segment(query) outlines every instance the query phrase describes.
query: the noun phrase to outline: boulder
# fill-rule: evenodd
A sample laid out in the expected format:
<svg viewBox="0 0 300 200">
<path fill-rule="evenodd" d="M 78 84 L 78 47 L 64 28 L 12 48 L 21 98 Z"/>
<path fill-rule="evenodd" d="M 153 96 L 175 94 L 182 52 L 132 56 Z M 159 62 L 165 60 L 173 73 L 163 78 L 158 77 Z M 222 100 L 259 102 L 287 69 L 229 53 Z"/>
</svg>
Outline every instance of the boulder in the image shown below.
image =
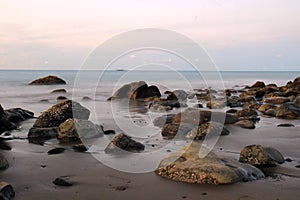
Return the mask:
<svg viewBox="0 0 300 200">
<path fill-rule="evenodd" d="M 289 102 L 283 104 L 277 109 L 276 113 L 276 117 L 278 118 L 291 119 L 296 119 L 300 117 L 300 107 L 299 107 L 293 103 Z"/>
<path fill-rule="evenodd" d="M 239 161 L 243 163 L 247 163 L 257 167 L 272 167 L 277 165 L 275 164 L 281 164 L 285 162 L 284 158 L 281 153 L 277 150 L 273 148 L 269 147 L 264 147 L 260 145 L 251 145 L 244 147 L 240 154 L 240 156 Z"/>
<path fill-rule="evenodd" d="M 140 152 L 144 150 L 145 148 L 146 147 L 142 144 L 134 140 L 130 137 L 126 135 L 123 133 L 121 133 L 113 138 L 113 139 L 105 149 L 105 153 L 109 154 L 112 153 L 121 153 L 122 151 L 133 152 Z"/>
<path fill-rule="evenodd" d="M 58 128 L 56 127 L 51 127 L 43 128 L 33 127 L 29 129 L 28 136 L 29 141 L 40 140 L 40 141 L 44 141 L 49 139 L 54 138 L 57 136 L 58 132 Z"/>
<path fill-rule="evenodd" d="M 4 170 L 8 168 L 9 166 L 9 164 L 7 160 L 4 156 L 4 155 L 0 153 L 0 170 Z"/>
<path fill-rule="evenodd" d="M 275 104 L 282 104 L 288 102 L 290 102 L 290 99 L 287 97 L 274 97 L 272 98 L 264 98 L 264 100 L 262 100 L 266 103 Z"/>
<path fill-rule="evenodd" d="M 296 97 L 293 103 L 297 106 L 300 107 L 300 96 Z"/>
<path fill-rule="evenodd" d="M 56 76 L 48 75 L 50 76 L 43 77 L 35 80 L 28 84 L 31 85 L 52 85 L 63 84 L 67 84 L 65 83 L 67 82 L 62 79 Z"/>
<path fill-rule="evenodd" d="M 6 118 L 10 121 L 14 123 L 19 123 L 17 122 L 25 121 L 27 119 L 34 118 L 34 113 L 30 111 L 19 108 L 11 108 L 13 109 L 9 109 L 5 110 Z"/>
<path fill-rule="evenodd" d="M 169 115 L 165 115 L 155 118 L 152 123 L 153 123 L 154 126 L 161 127 L 161 128 L 166 124 L 172 123 L 172 120 L 175 115 L 176 114 L 167 114 Z"/>
<path fill-rule="evenodd" d="M 68 100 L 66 100 L 58 103 L 51 107 L 47 110 L 42 113 L 37 119 L 34 124 L 33 127 L 41 128 L 52 127 L 57 127 L 66 120 L 70 118 L 84 119 L 88 119 L 90 114 L 90 111 L 86 108 L 82 106 L 78 103 L 74 101 Z"/>
<path fill-rule="evenodd" d="M 266 87 L 265 83 L 261 81 L 258 81 L 252 85 L 251 88 L 262 88 Z"/>
<path fill-rule="evenodd" d="M 191 131 L 195 126 L 196 125 L 182 123 L 180 124 L 176 124 L 168 123 L 170 124 L 165 124 L 162 129 L 162 134 L 163 138 L 168 139 L 172 139 L 176 136 L 180 138 L 184 138 L 190 130 Z"/>
<path fill-rule="evenodd" d="M 182 101 L 186 101 L 188 96 L 188 94 L 183 90 L 174 90 L 174 91 L 170 93 L 167 97 L 167 100 L 171 100 Z"/>
<path fill-rule="evenodd" d="M 256 168 L 248 164 L 240 163 L 236 161 L 226 158 L 221 158 L 211 152 L 204 158 L 200 158 L 199 155 L 200 144 L 195 142 L 194 141 L 191 145 L 186 147 L 179 151 L 172 153 L 161 161 L 155 172 L 157 175 L 176 181 L 189 183 L 208 184 L 230 184 L 242 181 L 250 181 L 259 179 L 264 178 L 263 172 Z"/>
<path fill-rule="evenodd" d="M 66 121 L 59 125 L 57 137 L 60 142 L 71 142 L 80 140 L 80 138 L 91 138 L 96 137 L 103 136 L 104 132 L 101 126 L 95 124 L 88 120 L 74 119 L 67 119 Z"/>
<path fill-rule="evenodd" d="M 256 111 L 253 109 L 249 108 L 245 108 L 241 110 L 238 110 L 236 113 L 237 117 L 247 117 L 256 116 L 258 115 Z"/>
<path fill-rule="evenodd" d="M 236 121 L 235 125 L 240 126 L 242 128 L 251 129 L 255 129 L 255 123 L 251 120 L 241 120 L 237 122 Z"/>
<path fill-rule="evenodd" d="M 0 182 L 0 199 L 3 200 L 12 200 L 15 196 L 15 192 L 12 186 L 9 184 L 5 182 Z"/>
<path fill-rule="evenodd" d="M 266 103 L 263 104 L 258 108 L 258 111 L 265 113 L 266 111 L 270 109 L 274 109 L 278 107 L 272 104 Z"/>
<path fill-rule="evenodd" d="M 230 133 L 228 129 L 225 128 L 223 124 L 216 122 L 211 121 L 200 125 L 201 126 L 195 127 L 191 130 L 191 131 L 187 133 L 186 138 L 191 139 L 197 140 L 201 140 L 205 138 L 206 137 L 211 137 L 223 135 L 227 135 Z"/>
<path fill-rule="evenodd" d="M 51 92 L 52 93 L 66 93 L 68 92 L 64 89 L 56 89 Z"/>
<path fill-rule="evenodd" d="M 140 82 L 133 82 L 129 84 L 126 84 L 124 85 L 115 92 L 112 97 L 111 97 L 107 100 L 122 99 L 130 99 L 132 100 L 143 99 L 151 97 L 160 97 L 161 95 L 160 91 L 159 90 L 156 86 L 148 86 L 146 82 L 142 81 L 138 81 Z"/>
</svg>

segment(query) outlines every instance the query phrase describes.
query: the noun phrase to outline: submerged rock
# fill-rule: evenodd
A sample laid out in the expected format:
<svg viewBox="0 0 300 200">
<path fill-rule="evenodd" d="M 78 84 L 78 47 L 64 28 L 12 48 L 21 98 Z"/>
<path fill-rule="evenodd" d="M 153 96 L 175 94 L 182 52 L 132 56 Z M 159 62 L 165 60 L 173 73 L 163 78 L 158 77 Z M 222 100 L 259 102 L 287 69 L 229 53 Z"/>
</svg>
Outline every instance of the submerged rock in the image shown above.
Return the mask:
<svg viewBox="0 0 300 200">
<path fill-rule="evenodd" d="M 282 124 L 278 124 L 277 127 L 294 127 L 294 124 L 290 123 L 280 123 Z"/>
<path fill-rule="evenodd" d="M 242 181 L 250 181 L 260 179 L 264 177 L 264 174 L 258 169 L 248 164 L 244 164 L 230 159 L 224 158 L 219 158 L 218 156 L 211 152 L 204 158 L 199 158 L 199 150 L 201 145 L 195 142 L 181 150 L 170 154 L 169 156 L 162 160 L 158 167 L 155 171 L 155 173 L 165 178 L 171 179 L 171 180 L 189 183 L 195 183 L 218 184 L 229 184 Z"/>
<path fill-rule="evenodd" d="M 45 128 L 46 127 L 57 127 L 66 120 L 70 118 L 84 119 L 88 119 L 90 114 L 90 111 L 86 108 L 82 106 L 78 103 L 74 101 L 68 100 L 66 100 L 58 103 L 42 113 L 37 119 L 34 124 L 33 127 Z"/>
<path fill-rule="evenodd" d="M 260 145 L 251 145 L 244 147 L 240 154 L 239 162 L 240 161 L 241 162 L 250 164 L 257 167 L 272 167 L 277 165 L 275 164 L 281 164 L 285 162 L 284 158 L 281 153 L 277 150 L 273 148 L 269 147 L 264 147 Z"/>
<path fill-rule="evenodd" d="M 61 177 L 56 178 L 53 182 L 53 184 L 60 186 L 67 186 L 68 187 L 74 185 L 72 183 L 65 179 Z"/>
<path fill-rule="evenodd" d="M 9 163 L 7 159 L 5 158 L 3 154 L 0 153 L 0 170 L 4 170 L 8 168 L 9 167 Z"/>
<path fill-rule="evenodd" d="M 51 92 L 52 93 L 66 93 L 68 92 L 64 89 L 56 89 Z"/>
<path fill-rule="evenodd" d="M 63 84 L 67 84 L 65 83 L 67 82 L 62 79 L 56 76 L 48 75 L 50 76 L 43 77 L 35 80 L 28 84 L 31 85 L 50 85 Z"/>
<path fill-rule="evenodd" d="M 123 133 L 121 133 L 113 138 L 113 139 L 110 143 L 105 149 L 105 153 L 109 154 L 112 153 L 121 153 L 122 151 L 123 150 L 129 152 L 140 152 L 144 150 L 145 148 L 146 147 L 142 144 L 134 140 L 130 137 L 126 135 Z"/>
<path fill-rule="evenodd" d="M 64 148 L 55 148 L 50 150 L 46 153 L 48 153 L 50 155 L 63 153 L 66 149 Z"/>
<path fill-rule="evenodd" d="M 101 126 L 95 124 L 88 120 L 74 119 L 67 119 L 66 121 L 59 125 L 57 137 L 58 138 L 60 142 L 71 142 L 80 140 L 80 138 L 91 138 L 96 137 L 103 136 L 104 132 Z"/>
</svg>

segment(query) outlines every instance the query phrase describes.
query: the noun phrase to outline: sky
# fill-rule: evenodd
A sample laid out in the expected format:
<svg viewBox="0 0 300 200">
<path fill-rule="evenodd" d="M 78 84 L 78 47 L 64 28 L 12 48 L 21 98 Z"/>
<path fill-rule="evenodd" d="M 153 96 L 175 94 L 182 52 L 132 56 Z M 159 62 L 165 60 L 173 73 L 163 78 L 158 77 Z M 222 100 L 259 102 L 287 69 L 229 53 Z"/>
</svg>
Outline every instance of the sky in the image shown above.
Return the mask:
<svg viewBox="0 0 300 200">
<path fill-rule="evenodd" d="M 141 28 L 155 28 L 171 30 L 186 36 L 202 46 L 221 70 L 300 70 L 300 0 L 246 0 L 242 1 L 236 0 L 153 0 L 149 1 L 143 0 L 50 0 L 0 0 L 0 69 L 78 69 L 93 50 L 106 41 L 119 34 Z M 171 59 L 166 59 L 169 63 Z"/>
</svg>

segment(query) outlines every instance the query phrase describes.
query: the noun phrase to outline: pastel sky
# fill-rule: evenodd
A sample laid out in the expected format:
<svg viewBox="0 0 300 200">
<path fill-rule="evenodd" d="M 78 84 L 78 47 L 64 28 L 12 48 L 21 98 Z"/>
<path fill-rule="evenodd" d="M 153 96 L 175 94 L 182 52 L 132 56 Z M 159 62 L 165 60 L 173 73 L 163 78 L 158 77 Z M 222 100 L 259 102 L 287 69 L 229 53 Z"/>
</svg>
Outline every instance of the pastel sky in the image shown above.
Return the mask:
<svg viewBox="0 0 300 200">
<path fill-rule="evenodd" d="M 140 28 L 159 28 L 172 30 L 185 35 L 203 46 L 221 70 L 300 70 L 300 1 L 296 0 L 235 0 L 153 0 L 149 1 L 143 0 L 43 0 L 0 0 L 0 69 L 77 69 L 92 50 L 105 41 L 118 34 Z"/>
</svg>

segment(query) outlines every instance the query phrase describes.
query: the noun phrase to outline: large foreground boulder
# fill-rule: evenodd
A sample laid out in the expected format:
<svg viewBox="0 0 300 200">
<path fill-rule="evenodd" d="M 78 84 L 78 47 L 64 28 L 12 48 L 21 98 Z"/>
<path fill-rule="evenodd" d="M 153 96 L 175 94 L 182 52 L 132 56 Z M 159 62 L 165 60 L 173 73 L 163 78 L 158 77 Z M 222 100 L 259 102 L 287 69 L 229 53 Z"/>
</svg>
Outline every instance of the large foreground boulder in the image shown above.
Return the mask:
<svg viewBox="0 0 300 200">
<path fill-rule="evenodd" d="M 74 119 L 67 119 L 66 121 L 59 125 L 58 133 L 57 137 L 60 142 L 71 142 L 80 140 L 80 138 L 91 138 L 101 136 L 103 136 L 104 132 L 101 126 L 95 124 L 88 120 Z"/>
<path fill-rule="evenodd" d="M 29 83 L 29 85 L 52 85 L 63 84 L 67 84 L 65 83 L 67 82 L 62 79 L 56 76 L 48 75 L 50 76 L 43 77 L 35 80 Z"/>
<path fill-rule="evenodd" d="M 176 181 L 191 183 L 223 184 L 229 184 L 242 181 L 250 181 L 259 179 L 264 177 L 264 174 L 258 169 L 248 164 L 244 164 L 230 159 L 224 158 L 220 158 L 212 152 L 205 157 L 200 159 L 199 155 L 200 143 L 193 142 L 190 146 L 188 146 L 181 150 L 170 154 L 167 158 L 163 159 L 156 170 L 155 169 L 155 173 L 163 177 Z"/>
<path fill-rule="evenodd" d="M 273 148 L 269 147 L 264 147 L 260 145 L 251 145 L 244 147 L 240 154 L 239 162 L 240 161 L 241 162 L 250 164 L 257 167 L 272 167 L 277 165 L 275 164 L 281 164 L 285 161 L 284 158 L 281 153 L 277 150 Z"/>
<path fill-rule="evenodd" d="M 87 120 L 89 118 L 90 112 L 88 109 L 82 106 L 78 103 L 74 101 L 69 100 L 65 100 L 65 101 L 60 102 L 51 107 L 47 110 L 42 113 L 37 119 L 34 124 L 33 127 L 43 128 L 50 127 L 57 127 L 62 123 L 68 119 L 70 118 L 85 119 Z"/>
<path fill-rule="evenodd" d="M 107 100 L 122 99 L 129 99 L 133 100 L 144 99 L 151 97 L 161 97 L 161 94 L 159 90 L 156 86 L 148 86 L 146 82 L 142 81 L 138 81 L 140 82 L 133 82 L 129 84 L 126 84 L 124 85 L 115 92 L 112 97 L 111 97 Z"/>
</svg>

